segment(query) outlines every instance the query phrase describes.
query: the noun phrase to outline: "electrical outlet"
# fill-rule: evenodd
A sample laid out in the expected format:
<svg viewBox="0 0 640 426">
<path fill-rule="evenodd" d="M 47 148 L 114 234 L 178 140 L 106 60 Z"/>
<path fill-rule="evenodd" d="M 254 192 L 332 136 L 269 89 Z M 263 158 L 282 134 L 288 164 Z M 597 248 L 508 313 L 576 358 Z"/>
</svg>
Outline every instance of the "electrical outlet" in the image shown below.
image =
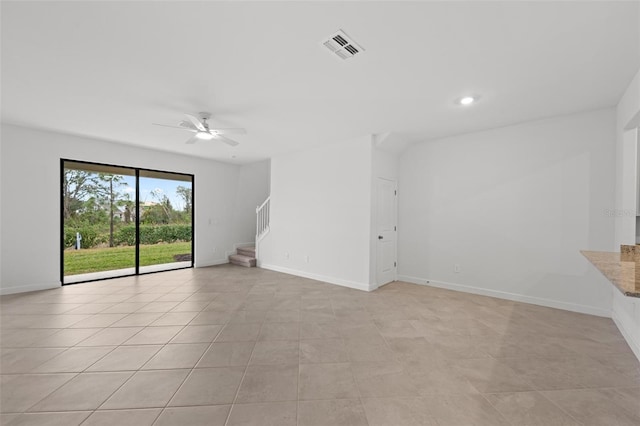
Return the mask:
<svg viewBox="0 0 640 426">
<path fill-rule="evenodd" d="M 289 260 L 287 259 L 289 259 L 289 254 L 287 251 L 284 255 L 285 259 Z"/>
<path fill-rule="evenodd" d="M 213 247 L 212 252 L 213 253 L 215 254 L 217 252 L 217 248 L 215 247 Z"/>
<path fill-rule="evenodd" d="M 459 273 L 461 272 L 461 268 L 460 264 L 455 264 L 454 263 L 453 268 L 454 273 Z"/>
<path fill-rule="evenodd" d="M 309 263 L 310 258 L 309 258 L 308 254 L 305 258 L 305 262 L 308 263 Z"/>
</svg>

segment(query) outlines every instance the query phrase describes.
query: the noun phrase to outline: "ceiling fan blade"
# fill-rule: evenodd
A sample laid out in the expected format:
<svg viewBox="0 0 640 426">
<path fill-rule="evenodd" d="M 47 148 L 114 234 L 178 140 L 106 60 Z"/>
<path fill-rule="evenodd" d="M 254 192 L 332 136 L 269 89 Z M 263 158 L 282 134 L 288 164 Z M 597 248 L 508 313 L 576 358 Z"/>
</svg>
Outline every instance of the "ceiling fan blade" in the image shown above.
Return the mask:
<svg viewBox="0 0 640 426">
<path fill-rule="evenodd" d="M 242 128 L 222 128 L 218 129 L 210 129 L 211 131 L 221 135 L 228 134 L 247 134 L 246 129 Z"/>
<path fill-rule="evenodd" d="M 196 131 L 198 131 L 198 129 L 194 127 L 194 125 L 189 121 L 184 120 L 179 123 L 179 127 L 182 128 L 191 130 Z"/>
<path fill-rule="evenodd" d="M 199 119 L 189 114 L 185 114 L 185 115 L 197 130 L 202 131 L 206 131 L 206 129 Z"/>
<path fill-rule="evenodd" d="M 174 128 L 183 130 L 196 131 L 195 129 L 187 128 L 189 127 L 180 126 L 168 125 L 156 123 L 152 123 L 153 125 L 165 127 Z"/>
<path fill-rule="evenodd" d="M 220 135 L 216 135 L 215 138 L 216 139 L 231 146 L 235 146 L 239 145 L 239 143 L 235 141 Z"/>
<path fill-rule="evenodd" d="M 192 137 L 185 142 L 187 144 L 193 144 L 198 141 L 198 140 L 199 139 L 194 136 Z"/>
</svg>

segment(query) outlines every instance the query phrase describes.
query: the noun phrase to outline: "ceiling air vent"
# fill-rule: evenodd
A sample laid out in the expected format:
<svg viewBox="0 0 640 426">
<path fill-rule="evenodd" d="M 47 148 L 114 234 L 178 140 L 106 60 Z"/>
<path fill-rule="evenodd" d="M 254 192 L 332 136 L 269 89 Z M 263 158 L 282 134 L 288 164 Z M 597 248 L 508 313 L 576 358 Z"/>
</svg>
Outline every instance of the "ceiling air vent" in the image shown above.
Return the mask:
<svg viewBox="0 0 640 426">
<path fill-rule="evenodd" d="M 322 41 L 322 44 L 329 50 L 341 59 L 348 59 L 364 51 L 364 49 L 347 36 L 341 29 L 326 39 Z"/>
</svg>

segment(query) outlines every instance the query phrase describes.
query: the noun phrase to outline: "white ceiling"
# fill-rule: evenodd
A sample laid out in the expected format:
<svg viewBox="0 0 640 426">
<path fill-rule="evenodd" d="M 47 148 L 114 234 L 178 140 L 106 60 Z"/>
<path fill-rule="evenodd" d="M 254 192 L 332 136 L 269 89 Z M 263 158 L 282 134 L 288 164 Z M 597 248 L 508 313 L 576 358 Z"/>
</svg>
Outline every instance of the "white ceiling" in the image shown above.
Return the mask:
<svg viewBox="0 0 640 426">
<path fill-rule="evenodd" d="M 615 105 L 640 65 L 639 2 L 274 2 L 2 2 L 2 121 L 238 163 L 243 163 L 325 143 L 333 143 L 368 134 L 392 132 L 412 142 L 506 125 L 527 120 Z M 248 135 L 234 137 L 242 144 L 234 148 L 210 141 L 185 146 L 189 132 L 154 126 L 150 123 L 177 124 L 185 112 L 212 111 L 215 127 L 247 127 Z M 319 41 L 341 28 L 367 51 L 344 62 L 322 48 Z M 480 103 L 463 109 L 453 101 L 465 94 L 481 95 Z"/>
</svg>

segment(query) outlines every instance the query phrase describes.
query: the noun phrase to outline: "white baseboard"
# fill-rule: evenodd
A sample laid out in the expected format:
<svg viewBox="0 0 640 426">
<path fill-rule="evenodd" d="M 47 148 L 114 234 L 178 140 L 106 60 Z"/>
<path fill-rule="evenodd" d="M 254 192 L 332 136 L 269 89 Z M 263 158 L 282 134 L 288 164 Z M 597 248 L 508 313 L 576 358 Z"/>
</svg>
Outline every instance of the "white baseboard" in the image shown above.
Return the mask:
<svg viewBox="0 0 640 426">
<path fill-rule="evenodd" d="M 341 286 L 369 292 L 372 290 L 369 284 L 362 283 L 321 275 L 274 265 L 266 264 L 260 262 L 259 267 L 265 269 L 311 279 Z"/>
<path fill-rule="evenodd" d="M 36 291 L 54 289 L 61 287 L 61 283 L 59 282 L 44 283 L 29 285 L 5 287 L 0 288 L 0 295 L 5 295 Z"/>
<path fill-rule="evenodd" d="M 615 288 L 613 296 L 613 310 L 612 319 L 636 357 L 640 360 L 640 312 L 637 311 L 640 309 L 640 299 L 629 297 L 624 295 Z"/>
<path fill-rule="evenodd" d="M 416 284 L 429 286 L 487 296 L 514 301 L 527 303 L 581 313 L 610 318 L 612 315 L 611 310 L 608 310 L 596 307 L 565 302 L 525 295 L 512 293 L 465 285 L 431 280 L 423 278 L 399 275 L 398 280 Z"/>
<path fill-rule="evenodd" d="M 633 333 L 625 327 L 625 323 L 617 316 L 615 310 L 614 310 L 612 318 L 617 327 L 623 336 L 623 337 L 631 349 L 638 360 L 640 361 L 640 343 L 634 337 Z"/>
<path fill-rule="evenodd" d="M 393 279 L 395 280 L 382 284 L 376 284 L 378 283 L 372 284 L 370 286 L 370 291 L 374 291 L 379 289 L 385 286 L 393 283 L 399 280 L 399 278 L 397 277 Z"/>
<path fill-rule="evenodd" d="M 227 259 L 218 259 L 211 261 L 200 263 L 199 263 L 193 266 L 196 268 L 200 268 L 214 266 L 225 264 L 229 263 L 228 257 Z"/>
</svg>

